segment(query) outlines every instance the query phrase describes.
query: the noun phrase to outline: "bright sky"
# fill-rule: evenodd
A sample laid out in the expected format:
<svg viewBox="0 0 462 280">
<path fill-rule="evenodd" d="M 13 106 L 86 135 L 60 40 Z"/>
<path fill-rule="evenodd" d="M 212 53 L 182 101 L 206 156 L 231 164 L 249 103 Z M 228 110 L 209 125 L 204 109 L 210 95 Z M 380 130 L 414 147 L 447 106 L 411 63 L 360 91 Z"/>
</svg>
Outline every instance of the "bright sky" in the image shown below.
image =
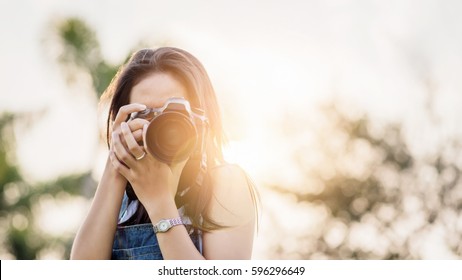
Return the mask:
<svg viewBox="0 0 462 280">
<path fill-rule="evenodd" d="M 283 159 L 290 143 L 283 142 L 283 135 L 274 134 L 272 127 L 288 109 L 292 114 L 309 112 L 321 101 L 337 96 L 383 120 L 403 120 L 410 135 L 424 140 L 416 142 L 415 150 L 429 149 L 440 139 L 438 135 L 462 134 L 459 124 L 462 120 L 457 104 L 462 104 L 462 80 L 459 75 L 462 71 L 462 1 L 419 0 L 369 1 L 300 1 L 291 0 L 253 1 L 187 1 L 90 1 L 34 0 L 12 1 L 0 0 L 0 78 L 2 85 L 0 96 L 0 111 L 7 110 L 23 112 L 47 110 L 35 124 L 24 131 L 18 131 L 18 157 L 24 172 L 30 180 L 43 180 L 62 174 L 91 169 L 98 170 L 104 157 L 95 157 L 100 151 L 96 142 L 97 131 L 96 102 L 91 94 L 87 94 L 88 84 L 71 90 L 66 85 L 53 57 L 48 56 L 44 43 L 51 21 L 57 17 L 79 16 L 95 29 L 106 57 L 117 64 L 137 42 L 167 43 L 187 49 L 203 62 L 211 77 L 217 91 L 232 144 L 228 150 L 231 160 L 241 163 L 258 180 L 262 180 L 274 171 L 285 167 L 275 164 L 274 158 Z M 421 83 L 426 79 L 432 82 L 436 95 L 431 103 L 442 121 L 436 127 L 423 118 L 422 107 L 427 102 L 428 93 Z"/>
</svg>

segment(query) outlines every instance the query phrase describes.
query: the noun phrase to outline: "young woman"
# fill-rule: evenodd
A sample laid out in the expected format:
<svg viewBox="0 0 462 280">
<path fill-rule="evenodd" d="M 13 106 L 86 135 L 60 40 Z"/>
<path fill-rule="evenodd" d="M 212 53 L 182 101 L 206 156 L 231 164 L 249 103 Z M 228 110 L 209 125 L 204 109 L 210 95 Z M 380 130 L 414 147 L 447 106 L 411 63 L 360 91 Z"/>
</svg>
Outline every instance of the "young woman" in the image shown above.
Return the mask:
<svg viewBox="0 0 462 280">
<path fill-rule="evenodd" d="M 109 156 L 87 217 L 76 235 L 71 254 L 71 259 L 246 259 L 251 258 L 256 221 L 256 199 L 254 188 L 244 171 L 237 166 L 225 163 L 222 152 L 223 134 L 218 105 L 212 85 L 202 64 L 193 56 L 184 50 L 168 47 L 156 49 L 144 49 L 135 53 L 125 66 L 121 68 L 102 97 L 102 102 L 110 101 L 107 132 Z"/>
</svg>

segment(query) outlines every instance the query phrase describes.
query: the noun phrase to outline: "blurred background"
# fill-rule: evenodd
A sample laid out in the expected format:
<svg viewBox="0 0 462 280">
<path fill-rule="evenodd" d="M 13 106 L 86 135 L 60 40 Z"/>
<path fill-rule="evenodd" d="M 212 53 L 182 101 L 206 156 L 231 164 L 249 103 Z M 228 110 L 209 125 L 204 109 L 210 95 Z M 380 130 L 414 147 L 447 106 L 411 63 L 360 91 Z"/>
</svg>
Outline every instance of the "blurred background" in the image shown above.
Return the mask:
<svg viewBox="0 0 462 280">
<path fill-rule="evenodd" d="M 202 61 L 208 71 L 217 92 L 229 141 L 225 149 L 228 160 L 244 166 L 257 184 L 262 203 L 259 229 L 254 250 L 254 259 L 460 259 L 462 255 L 462 126 L 462 51 L 462 2 L 456 0 L 332 1 L 313 0 L 229 1 L 184 0 L 164 1 L 124 1 L 0 0 L 0 205 L 0 259 L 68 259 L 73 238 L 88 209 L 107 155 L 99 132 L 104 121 L 97 109 L 98 100 L 117 69 L 133 51 L 143 47 L 174 46 L 188 50 Z"/>
</svg>

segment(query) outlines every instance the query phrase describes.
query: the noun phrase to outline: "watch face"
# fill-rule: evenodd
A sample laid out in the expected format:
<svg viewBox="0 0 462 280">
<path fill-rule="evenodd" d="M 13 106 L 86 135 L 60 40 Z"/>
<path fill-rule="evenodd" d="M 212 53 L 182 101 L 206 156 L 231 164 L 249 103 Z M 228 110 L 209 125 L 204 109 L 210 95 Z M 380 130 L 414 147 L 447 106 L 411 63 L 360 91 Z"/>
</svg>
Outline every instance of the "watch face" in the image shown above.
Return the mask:
<svg viewBox="0 0 462 280">
<path fill-rule="evenodd" d="M 159 231 L 163 232 L 167 230 L 168 230 L 170 225 L 168 221 L 164 221 L 160 222 L 158 227 L 159 229 Z"/>
</svg>

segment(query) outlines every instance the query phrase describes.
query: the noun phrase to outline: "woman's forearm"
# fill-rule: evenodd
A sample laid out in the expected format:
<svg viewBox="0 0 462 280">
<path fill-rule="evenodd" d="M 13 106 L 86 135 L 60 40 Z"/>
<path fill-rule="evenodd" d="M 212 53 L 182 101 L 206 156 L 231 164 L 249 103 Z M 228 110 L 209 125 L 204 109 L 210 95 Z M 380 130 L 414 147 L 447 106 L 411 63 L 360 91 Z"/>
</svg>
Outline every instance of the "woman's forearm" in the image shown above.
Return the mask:
<svg viewBox="0 0 462 280">
<path fill-rule="evenodd" d="M 117 221 L 126 184 L 125 178 L 119 174 L 113 169 L 108 159 L 105 170 L 97 189 L 89 211 L 75 238 L 71 253 L 71 259 L 109 259 L 111 255 L 114 236 L 117 225 Z"/>
<path fill-rule="evenodd" d="M 157 233 L 157 239 L 164 259 L 205 259 L 196 248 L 193 243 L 184 225 L 178 225 L 171 228 L 166 232 L 161 232 Z M 148 213 L 153 224 L 153 225 L 162 219 L 178 218 L 179 214 L 173 199 L 169 197 L 164 200 L 157 199 L 157 201 L 150 204 L 151 207 L 148 206 Z"/>
</svg>

